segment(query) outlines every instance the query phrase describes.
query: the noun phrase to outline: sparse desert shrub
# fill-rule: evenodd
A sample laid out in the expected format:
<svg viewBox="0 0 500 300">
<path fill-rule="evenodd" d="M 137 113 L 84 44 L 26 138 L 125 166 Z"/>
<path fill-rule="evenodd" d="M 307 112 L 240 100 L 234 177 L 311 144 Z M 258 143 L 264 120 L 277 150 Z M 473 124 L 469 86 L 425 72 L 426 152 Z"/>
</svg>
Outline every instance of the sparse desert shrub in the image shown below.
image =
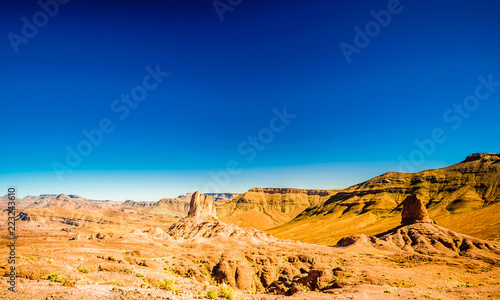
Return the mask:
<svg viewBox="0 0 500 300">
<path fill-rule="evenodd" d="M 390 290 L 384 290 L 384 293 L 391 294 L 392 294 L 392 291 Z"/>
<path fill-rule="evenodd" d="M 111 284 L 119 286 L 121 285 L 121 283 L 115 280 L 111 282 L 113 283 Z"/>
<path fill-rule="evenodd" d="M 63 276 L 55 272 L 53 272 L 44 277 L 43 279 L 45 279 L 49 280 L 53 282 L 59 282 L 65 284 L 69 283 L 69 280 Z"/>
<path fill-rule="evenodd" d="M 214 290 L 209 290 L 207 293 L 207 297 L 211 299 L 215 299 L 218 298 L 218 295 L 216 291 Z"/>
<path fill-rule="evenodd" d="M 142 281 L 144 282 L 141 283 L 141 287 L 144 288 L 148 288 L 149 287 L 149 283 L 146 279 Z"/>
<path fill-rule="evenodd" d="M 175 284 L 175 280 L 165 279 L 163 281 L 159 281 L 156 285 L 158 288 L 166 290 L 172 292 L 177 292 L 178 290 L 178 289 Z"/>
<path fill-rule="evenodd" d="M 80 266 L 79 271 L 86 274 L 90 272 L 90 269 L 82 267 L 81 268 Z"/>
<path fill-rule="evenodd" d="M 52 260 L 51 258 L 49 261 L 50 264 L 53 264 L 54 262 L 53 258 Z"/>
<path fill-rule="evenodd" d="M 137 273 L 136 276 L 139 277 L 143 277 L 146 276 L 142 273 Z"/>
<path fill-rule="evenodd" d="M 235 298 L 235 290 L 230 286 L 225 283 L 224 283 L 220 286 L 219 297 L 227 299 L 232 300 Z"/>
</svg>

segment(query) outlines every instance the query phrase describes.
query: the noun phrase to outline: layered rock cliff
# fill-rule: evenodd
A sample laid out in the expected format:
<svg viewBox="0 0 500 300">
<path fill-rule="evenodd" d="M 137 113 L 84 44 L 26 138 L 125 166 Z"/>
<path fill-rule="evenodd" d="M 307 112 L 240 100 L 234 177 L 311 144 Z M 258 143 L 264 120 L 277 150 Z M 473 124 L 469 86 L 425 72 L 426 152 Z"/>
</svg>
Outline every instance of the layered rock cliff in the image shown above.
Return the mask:
<svg viewBox="0 0 500 300">
<path fill-rule="evenodd" d="M 253 188 L 240 196 L 217 208 L 217 213 L 220 219 L 228 223 L 233 223 L 239 226 L 247 226 L 262 230 L 275 227 L 283 224 L 291 220 L 309 207 L 320 204 L 328 199 L 338 191 L 336 190 L 313 190 L 282 188 Z"/>
<path fill-rule="evenodd" d="M 477 153 L 469 156 L 463 162 L 444 168 L 424 171 L 416 173 L 401 173 L 389 172 L 338 192 L 322 204 L 307 209 L 290 222 L 269 232 L 281 238 L 291 238 L 326 244 L 336 242 L 340 237 L 358 232 L 372 234 L 393 228 L 399 223 L 398 217 L 401 212 L 403 200 L 410 194 L 416 194 L 428 210 L 431 218 L 451 229 L 488 239 L 500 240 L 500 218 L 497 212 L 500 207 L 500 153 Z"/>
<path fill-rule="evenodd" d="M 137 210 L 143 212 L 155 215 L 160 215 L 175 216 L 182 217 L 187 215 L 189 208 L 189 200 L 180 198 L 164 198 L 158 201 L 137 201 L 127 200 L 123 203 L 123 207 Z"/>
</svg>

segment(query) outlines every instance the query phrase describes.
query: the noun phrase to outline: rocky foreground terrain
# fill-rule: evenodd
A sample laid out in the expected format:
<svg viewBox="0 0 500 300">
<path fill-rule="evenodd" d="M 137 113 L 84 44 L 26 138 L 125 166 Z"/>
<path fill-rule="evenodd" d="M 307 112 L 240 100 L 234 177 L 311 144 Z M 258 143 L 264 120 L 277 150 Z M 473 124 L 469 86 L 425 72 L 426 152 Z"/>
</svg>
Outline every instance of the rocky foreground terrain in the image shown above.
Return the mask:
<svg viewBox="0 0 500 300">
<path fill-rule="evenodd" d="M 7 291 L 7 276 L 1 280 L 0 299 L 266 299 L 494 299 L 500 298 L 500 245 L 451 231 L 435 224 L 419 197 L 415 194 L 403 200 L 401 224 L 389 231 L 370 237 L 360 234 L 343 238 L 335 246 L 330 247 L 289 240 L 282 240 L 257 229 L 228 224 L 218 219 L 212 197 L 197 192 L 192 195 L 187 216 L 171 225 L 162 225 L 144 229 L 135 228 L 128 230 L 92 233 L 72 228 L 54 229 L 26 225 L 34 221 L 20 221 L 25 230 L 18 230 L 17 259 L 17 291 L 15 295 Z M 0 255 L 7 258 L 6 240 L 1 241 Z M 0 266 L 0 272 L 7 273 L 8 266 L 4 260 Z"/>
</svg>

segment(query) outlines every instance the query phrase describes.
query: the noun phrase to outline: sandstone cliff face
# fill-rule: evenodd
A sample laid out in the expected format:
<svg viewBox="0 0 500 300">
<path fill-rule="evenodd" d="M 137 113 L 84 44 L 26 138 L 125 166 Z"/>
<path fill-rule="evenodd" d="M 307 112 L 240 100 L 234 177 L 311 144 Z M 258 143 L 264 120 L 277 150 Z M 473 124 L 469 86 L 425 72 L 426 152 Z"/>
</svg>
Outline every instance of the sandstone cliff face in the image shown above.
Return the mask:
<svg viewBox="0 0 500 300">
<path fill-rule="evenodd" d="M 176 216 L 182 217 L 187 215 L 189 208 L 189 200 L 187 200 L 176 198 L 164 198 L 158 201 L 137 201 L 127 200 L 123 203 L 123 207 L 126 208 L 135 209 L 139 211 L 155 215 L 159 215 Z"/>
<path fill-rule="evenodd" d="M 468 156 L 463 162 L 444 168 L 424 171 L 416 173 L 401 173 L 389 172 L 343 190 L 330 197 L 324 204 L 307 209 L 287 225 L 268 231 L 279 238 L 293 238 L 311 242 L 327 244 L 336 242 L 339 238 L 350 234 L 367 232 L 372 234 L 392 228 L 399 223 L 399 214 L 403 208 L 402 202 L 408 195 L 416 194 L 428 210 L 431 218 L 441 225 L 486 239 L 499 239 L 500 217 L 494 213 L 500 206 L 500 154 L 490 153 L 479 153 Z"/>
<path fill-rule="evenodd" d="M 253 188 L 244 194 L 217 208 L 217 215 L 224 221 L 228 223 L 233 223 L 239 226 L 252 227 L 262 230 L 278 226 L 287 222 L 309 207 L 320 204 L 327 200 L 331 195 L 335 194 L 337 190 L 312 190 L 281 188 Z"/>
</svg>

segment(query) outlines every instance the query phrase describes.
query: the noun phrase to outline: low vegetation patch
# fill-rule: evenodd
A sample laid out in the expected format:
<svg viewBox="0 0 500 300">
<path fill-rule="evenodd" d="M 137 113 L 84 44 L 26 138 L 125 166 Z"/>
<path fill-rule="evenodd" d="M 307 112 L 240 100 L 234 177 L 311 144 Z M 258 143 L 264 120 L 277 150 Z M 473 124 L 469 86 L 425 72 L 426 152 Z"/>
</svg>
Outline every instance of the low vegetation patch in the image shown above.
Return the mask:
<svg viewBox="0 0 500 300">
<path fill-rule="evenodd" d="M 140 286 L 143 288 L 148 288 L 150 284 L 149 284 L 148 280 L 144 279 Z"/>
<path fill-rule="evenodd" d="M 211 299 L 215 299 L 218 298 L 218 295 L 216 291 L 214 290 L 210 290 L 208 291 L 207 292 L 207 297 Z"/>
<path fill-rule="evenodd" d="M 53 272 L 44 277 L 44 279 L 51 280 L 49 281 L 56 282 L 64 282 L 65 280 L 65 278 L 61 275 L 55 272 Z"/>
<path fill-rule="evenodd" d="M 121 285 L 121 283 L 115 280 L 111 282 L 113 283 L 111 284 L 119 286 Z"/>
<path fill-rule="evenodd" d="M 236 294 L 234 289 L 230 286 L 224 283 L 220 286 L 219 297 L 227 299 L 232 300 L 234 299 Z"/>
<path fill-rule="evenodd" d="M 156 285 L 158 288 L 166 290 L 172 292 L 177 292 L 179 289 L 176 287 L 175 282 L 174 280 L 166 279 L 162 280 L 164 281 L 159 281 Z"/>
</svg>

